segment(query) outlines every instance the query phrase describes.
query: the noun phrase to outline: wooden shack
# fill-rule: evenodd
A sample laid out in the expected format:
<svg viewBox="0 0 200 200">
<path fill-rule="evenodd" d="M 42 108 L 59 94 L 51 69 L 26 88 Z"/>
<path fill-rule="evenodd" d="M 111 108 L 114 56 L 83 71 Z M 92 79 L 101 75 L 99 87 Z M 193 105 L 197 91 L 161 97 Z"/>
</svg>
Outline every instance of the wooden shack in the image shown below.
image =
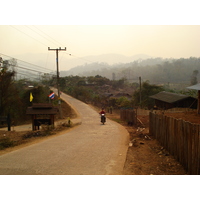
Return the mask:
<svg viewBox="0 0 200 200">
<path fill-rule="evenodd" d="M 31 115 L 32 121 L 32 130 L 39 130 L 41 125 L 43 124 L 55 126 L 54 125 L 55 116 L 58 112 L 58 108 L 53 106 L 52 104 L 48 103 L 33 103 L 32 107 L 28 107 L 26 111 L 27 116 L 28 115 Z"/>
<path fill-rule="evenodd" d="M 163 91 L 149 97 L 155 100 L 155 106 L 158 108 L 163 109 L 180 108 L 191 108 L 196 109 L 197 107 L 197 99 L 190 96 L 168 92 Z"/>
</svg>

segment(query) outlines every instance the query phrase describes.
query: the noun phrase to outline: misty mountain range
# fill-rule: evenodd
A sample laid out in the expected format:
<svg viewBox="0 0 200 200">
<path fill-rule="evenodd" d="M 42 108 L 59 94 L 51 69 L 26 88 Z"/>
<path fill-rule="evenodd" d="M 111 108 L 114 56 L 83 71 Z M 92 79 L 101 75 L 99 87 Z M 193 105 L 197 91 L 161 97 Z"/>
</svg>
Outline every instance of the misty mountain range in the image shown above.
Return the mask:
<svg viewBox="0 0 200 200">
<path fill-rule="evenodd" d="M 131 56 L 126 56 L 119 54 L 108 54 L 96 55 L 81 57 L 75 56 L 71 56 L 64 53 L 60 52 L 59 57 L 59 67 L 60 71 L 67 71 L 75 67 L 82 65 L 94 63 L 106 63 L 110 65 L 116 64 L 119 63 L 127 63 L 135 61 L 133 60 L 145 59 L 150 58 L 150 56 L 143 54 L 139 54 Z M 52 53 L 44 54 L 39 53 L 37 54 L 33 54 L 31 53 L 16 55 L 15 58 L 26 61 L 33 64 L 54 70 L 55 69 L 56 70 L 56 62 L 55 52 L 50 52 Z"/>
<path fill-rule="evenodd" d="M 119 80 L 124 78 L 132 82 L 138 82 L 138 78 L 142 77 L 143 82 L 147 80 L 154 84 L 181 84 L 181 87 L 185 88 L 185 86 L 189 86 L 194 78 L 199 82 L 200 80 L 200 58 L 191 57 L 189 58 L 182 58 L 178 59 L 170 58 L 156 58 L 138 59 L 134 61 L 125 63 L 119 63 L 110 65 L 107 63 L 99 63 L 99 62 L 81 65 L 73 68 L 67 71 L 62 71 L 60 75 L 63 76 L 77 75 L 80 76 L 94 76 L 99 75 L 107 78 L 111 80 Z M 195 71 L 195 78 L 193 75 Z"/>
<path fill-rule="evenodd" d="M 100 55 L 92 56 L 87 56 L 83 58 L 87 64 L 89 60 L 89 63 L 95 62 L 106 63 L 110 65 L 120 63 L 127 63 L 132 62 L 136 60 L 145 59 L 150 58 L 150 56 L 143 54 L 139 54 L 131 56 L 126 56 L 119 54 L 104 54 Z"/>
<path fill-rule="evenodd" d="M 158 57 L 154 58 L 147 55 L 141 54 L 128 57 L 118 54 L 106 54 L 95 56 L 90 56 L 79 58 L 71 58 L 69 59 L 61 54 L 59 54 L 59 66 L 60 76 L 63 77 L 72 75 L 75 76 L 94 76 L 98 75 L 111 79 L 119 80 L 125 78 L 131 82 L 138 81 L 138 77 L 142 77 L 142 81 L 148 80 L 152 83 L 159 84 L 167 83 L 165 84 L 173 83 L 177 83 L 189 85 L 191 80 L 191 77 L 194 71 L 197 70 L 197 81 L 200 82 L 200 58 L 195 57 L 174 59 L 175 58 L 162 58 Z M 53 58 L 52 57 L 46 61 L 46 66 L 50 69 L 56 72 L 55 53 Z M 41 57 L 41 54 L 35 55 L 31 57 L 35 62 L 32 63 L 45 67 L 41 62 L 45 63 L 45 59 Z M 31 56 L 27 55 L 27 60 Z M 22 60 L 24 58 L 16 57 Z M 32 62 L 30 60 L 28 62 Z M 23 73 L 27 74 L 26 72 Z"/>
<path fill-rule="evenodd" d="M 92 56 L 88 56 L 81 59 L 73 59 L 68 61 L 67 64 L 71 66 L 75 65 L 77 65 L 66 71 L 65 70 L 61 70 L 60 73 L 61 76 L 76 75 L 80 75 L 84 73 L 86 73 L 93 70 L 97 70 L 97 66 L 99 71 L 105 68 L 111 68 L 116 66 L 117 65 L 133 62 L 137 60 L 138 61 L 150 58 L 150 56 L 143 54 L 138 54 L 130 57 L 119 54 L 101 54 L 103 55 Z M 95 68 L 94 65 L 95 63 L 96 65 L 96 66 Z"/>
</svg>

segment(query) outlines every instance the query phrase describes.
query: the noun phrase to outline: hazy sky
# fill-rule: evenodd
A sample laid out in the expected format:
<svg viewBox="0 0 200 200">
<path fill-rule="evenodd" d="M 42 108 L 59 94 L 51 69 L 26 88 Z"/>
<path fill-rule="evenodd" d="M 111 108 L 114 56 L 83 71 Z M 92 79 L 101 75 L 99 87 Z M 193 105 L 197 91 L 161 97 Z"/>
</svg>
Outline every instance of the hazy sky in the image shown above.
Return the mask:
<svg viewBox="0 0 200 200">
<path fill-rule="evenodd" d="M 48 47 L 55 48 L 61 47 L 62 48 L 67 47 L 67 53 L 80 57 L 91 55 L 95 55 L 111 53 L 124 54 L 122 55 L 131 56 L 137 54 L 146 54 L 155 57 L 172 57 L 176 58 L 193 56 L 194 57 L 200 57 L 200 26 L 184 25 L 185 26 L 177 25 L 123 25 L 65 25 L 59 26 L 25 25 L 0 25 L 0 53 L 1 53 L 11 56 L 16 56 L 20 54 L 37 53 L 41 53 L 48 54 Z"/>
<path fill-rule="evenodd" d="M 3 3 L 0 16 L 4 20 L 0 28 L 0 53 L 29 62 L 35 62 L 32 64 L 38 64 L 38 62 L 32 54 L 38 54 L 38 59 L 44 63 L 55 58 L 55 53 L 48 51 L 48 47 L 55 48 L 67 48 L 67 52 L 61 52 L 60 55 L 66 59 L 79 58 L 86 56 L 113 53 L 128 56 L 139 54 L 146 54 L 153 57 L 176 58 L 200 57 L 200 30 L 197 1 L 193 0 L 188 4 L 188 1 L 178 1 L 162 1 L 155 0 L 149 1 L 145 0 L 135 1 L 126 0 L 120 1 L 101 0 L 103 1 L 89 0 L 82 1 L 78 0 L 68 1 L 57 0 L 56 2 L 48 2 L 48 6 L 45 2 L 37 0 L 31 3 L 21 0 L 12 2 L 9 0 Z M 61 24 L 59 25 L 50 25 L 52 24 Z"/>
</svg>

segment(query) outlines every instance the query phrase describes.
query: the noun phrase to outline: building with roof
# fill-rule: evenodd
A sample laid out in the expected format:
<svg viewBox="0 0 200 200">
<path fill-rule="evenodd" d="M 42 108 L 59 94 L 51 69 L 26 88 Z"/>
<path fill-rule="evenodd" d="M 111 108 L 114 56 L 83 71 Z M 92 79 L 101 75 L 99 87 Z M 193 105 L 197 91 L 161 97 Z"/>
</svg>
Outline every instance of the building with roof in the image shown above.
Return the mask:
<svg viewBox="0 0 200 200">
<path fill-rule="evenodd" d="M 53 106 L 52 104 L 48 103 L 34 103 L 32 106 L 27 108 L 26 113 L 27 115 L 31 115 L 32 119 L 32 130 L 39 130 L 41 125 L 43 124 L 52 125 L 54 126 L 54 117 L 58 112 L 58 108 Z"/>
<path fill-rule="evenodd" d="M 196 109 L 197 107 L 197 99 L 190 96 L 168 92 L 163 91 L 149 97 L 155 100 L 155 105 L 157 108 L 164 109 L 169 109 L 177 107 L 180 108 L 191 108 Z"/>
</svg>

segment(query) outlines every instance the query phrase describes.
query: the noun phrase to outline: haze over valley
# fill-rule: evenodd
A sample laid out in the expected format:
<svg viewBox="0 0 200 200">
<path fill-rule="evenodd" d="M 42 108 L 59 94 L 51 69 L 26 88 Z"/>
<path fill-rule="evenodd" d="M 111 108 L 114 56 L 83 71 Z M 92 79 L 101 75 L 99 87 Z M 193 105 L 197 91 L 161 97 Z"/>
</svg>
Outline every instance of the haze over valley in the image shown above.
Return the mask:
<svg viewBox="0 0 200 200">
<path fill-rule="evenodd" d="M 191 75 L 195 69 L 199 71 L 199 67 L 194 63 L 199 63 L 200 51 L 199 52 L 200 40 L 200 26 L 163 25 L 61 25 L 57 26 L 51 25 L 11 25 L 7 26 L 3 25 L 0 28 L 1 33 L 0 42 L 0 56 L 4 60 L 15 58 L 20 69 L 16 70 L 21 72 L 20 78 L 32 78 L 31 73 L 35 73 L 34 78 L 40 79 L 43 73 L 56 74 L 56 49 L 61 48 L 58 52 L 58 56 L 60 76 L 68 76 L 72 75 L 87 76 L 92 76 L 99 75 L 118 80 L 122 78 L 126 78 L 132 82 L 141 76 L 143 81 L 149 80 L 152 83 L 156 84 L 177 82 L 189 84 Z M 49 47 L 54 50 L 49 52 Z"/>
</svg>

